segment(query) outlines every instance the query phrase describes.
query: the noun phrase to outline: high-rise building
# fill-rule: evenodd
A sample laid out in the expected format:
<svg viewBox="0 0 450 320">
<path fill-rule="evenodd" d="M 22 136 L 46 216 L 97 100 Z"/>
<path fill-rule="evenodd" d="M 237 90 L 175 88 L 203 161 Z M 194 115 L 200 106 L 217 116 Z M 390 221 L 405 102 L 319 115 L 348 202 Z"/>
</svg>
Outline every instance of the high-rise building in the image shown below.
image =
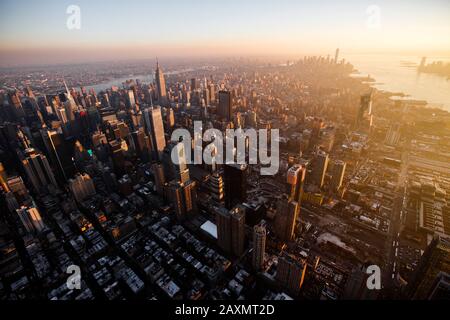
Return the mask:
<svg viewBox="0 0 450 320">
<path fill-rule="evenodd" d="M 372 110 L 372 92 L 371 92 L 361 96 L 360 103 L 360 105 L 358 109 L 356 121 L 356 129 L 366 131 L 371 129 L 373 119 Z"/>
<path fill-rule="evenodd" d="M 13 91 L 9 91 L 8 93 L 9 103 L 11 107 L 12 111 L 16 118 L 20 118 L 25 116 L 25 113 L 22 105 L 21 100 L 17 91 L 15 90 Z"/>
<path fill-rule="evenodd" d="M 247 165 L 243 164 L 226 164 L 224 167 L 224 173 L 225 195 L 225 206 L 229 209 L 233 208 L 237 204 L 239 204 L 246 201 L 247 197 L 247 181 L 248 169 Z"/>
<path fill-rule="evenodd" d="M 445 300 L 449 298 L 450 296 L 450 274 L 445 272 L 439 272 L 433 285 L 431 290 L 427 297 L 427 300 Z"/>
<path fill-rule="evenodd" d="M 114 140 L 109 142 L 109 147 L 113 164 L 114 170 L 120 175 L 122 175 L 126 173 L 125 166 L 125 160 L 126 162 L 124 151 L 126 151 L 122 148 L 122 144 L 120 140 Z"/>
<path fill-rule="evenodd" d="M 9 192 L 9 188 L 7 182 L 7 176 L 6 172 L 2 163 L 0 161 L 0 186 L 6 194 L 6 192 Z"/>
<path fill-rule="evenodd" d="M 177 220 L 181 221 L 197 213 L 197 199 L 196 182 L 190 180 L 185 183 L 180 183 L 182 182 L 175 180 L 171 180 L 168 186 L 168 196 L 174 208 L 177 218 Z"/>
<path fill-rule="evenodd" d="M 168 181 L 174 179 L 182 183 L 186 183 L 190 179 L 189 172 L 187 165 L 186 155 L 183 143 L 179 142 L 170 141 L 165 148 L 162 157 L 165 175 Z"/>
<path fill-rule="evenodd" d="M 191 78 L 191 91 L 193 91 L 197 89 L 198 88 L 197 85 L 197 79 L 195 78 Z"/>
<path fill-rule="evenodd" d="M 233 254 L 237 256 L 241 256 L 244 252 L 245 247 L 245 208 L 239 205 L 230 210 L 231 220 L 231 250 Z"/>
<path fill-rule="evenodd" d="M 304 279 L 306 272 L 306 268 L 307 264 L 284 252 L 278 259 L 277 271 L 276 276 L 276 280 L 285 288 L 291 293 L 298 294 L 303 284 Z"/>
<path fill-rule="evenodd" d="M 334 61 L 335 65 L 338 61 L 339 55 L 339 48 L 337 48 L 335 52 L 335 56 Z"/>
<path fill-rule="evenodd" d="M 29 192 L 22 179 L 22 177 L 18 176 L 13 176 L 8 178 L 7 182 L 10 192 L 12 192 L 19 203 L 21 203 L 25 200 L 29 198 Z"/>
<path fill-rule="evenodd" d="M 23 166 L 29 180 L 33 186 L 36 192 L 40 193 L 41 192 L 47 190 L 48 185 L 53 185 L 56 189 L 57 183 L 52 170 L 45 155 L 37 152 L 34 148 L 30 148 L 25 150 L 25 157 L 22 161 Z"/>
<path fill-rule="evenodd" d="M 48 131 L 48 139 L 49 143 L 48 147 L 51 157 L 54 162 L 54 166 L 58 169 L 58 176 L 65 182 L 75 174 L 76 170 L 73 160 L 72 161 L 74 150 L 73 145 L 74 147 L 73 141 L 65 139 L 63 134 L 59 132 L 55 131 Z"/>
<path fill-rule="evenodd" d="M 148 108 L 144 110 L 144 118 L 145 124 L 147 131 L 151 138 L 152 142 L 152 148 L 159 160 L 163 159 L 162 158 L 162 154 L 166 145 L 164 129 L 162 118 L 161 107 L 159 106 Z"/>
<path fill-rule="evenodd" d="M 179 221 L 184 219 L 185 215 L 185 210 L 183 202 L 183 191 L 182 186 L 180 182 L 175 180 L 173 180 L 169 183 L 168 190 L 169 198 L 175 211 L 176 216 Z"/>
<path fill-rule="evenodd" d="M 209 95 L 209 101 L 212 103 L 214 103 L 216 99 L 215 91 L 215 87 L 212 83 L 208 85 Z"/>
<path fill-rule="evenodd" d="M 296 201 L 300 203 L 303 192 L 304 183 L 305 179 L 306 171 L 306 167 L 299 164 L 297 164 L 288 169 L 287 174 L 287 179 L 289 199 Z"/>
<path fill-rule="evenodd" d="M 133 90 L 128 90 L 127 95 L 127 107 L 134 109 L 136 108 L 136 102 L 134 92 Z"/>
<path fill-rule="evenodd" d="M 300 208 L 298 201 L 283 199 L 277 201 L 277 206 L 275 220 L 275 234 L 281 241 L 286 242 L 291 241 L 293 238 L 297 219 L 299 214 Z"/>
<path fill-rule="evenodd" d="M 164 74 L 162 70 L 159 65 L 159 62 L 157 61 L 155 76 L 157 89 L 158 101 L 159 103 L 164 105 L 167 101 L 166 86 Z"/>
<path fill-rule="evenodd" d="M 197 214 L 198 210 L 197 209 L 197 189 L 196 191 L 197 186 L 196 182 L 191 180 L 185 181 L 187 182 L 182 183 L 183 194 L 183 198 L 184 210 L 186 214 L 187 217 Z"/>
<path fill-rule="evenodd" d="M 217 228 L 217 232 L 218 246 L 226 252 L 231 252 L 231 217 L 229 212 L 226 208 L 220 207 L 216 207 L 215 210 L 216 222 Z"/>
<path fill-rule="evenodd" d="M 206 106 L 209 106 L 210 104 L 210 100 L 209 96 L 210 97 L 208 89 L 204 88 L 202 92 L 203 92 L 203 96 L 204 104 L 202 105 Z"/>
<path fill-rule="evenodd" d="M 252 110 L 250 110 L 247 112 L 246 121 L 246 125 L 247 125 L 252 128 L 257 128 L 257 115 L 256 111 Z"/>
<path fill-rule="evenodd" d="M 219 247 L 228 253 L 238 256 L 242 255 L 244 251 L 245 241 L 245 208 L 241 206 L 237 206 L 231 210 L 221 207 L 216 207 L 215 209 L 218 243 Z"/>
<path fill-rule="evenodd" d="M 223 202 L 224 196 L 224 184 L 222 176 L 219 173 L 215 172 L 210 176 L 208 184 L 209 184 L 209 188 L 212 199 L 219 203 Z"/>
<path fill-rule="evenodd" d="M 32 206 L 33 207 L 26 207 L 24 206 L 16 210 L 17 214 L 18 214 L 21 221 L 27 232 L 35 234 L 41 232 L 45 227 L 39 212 L 36 207 Z"/>
<path fill-rule="evenodd" d="M 69 180 L 69 189 L 73 195 L 75 199 L 79 202 L 81 202 L 87 198 L 87 197 L 95 195 L 96 191 L 95 192 L 95 187 L 93 181 L 88 174 L 77 174 L 74 178 Z"/>
<path fill-rule="evenodd" d="M 320 151 L 315 158 L 311 176 L 312 182 L 314 184 L 320 188 L 323 186 L 328 165 L 329 161 L 329 159 L 328 154 L 322 151 Z"/>
<path fill-rule="evenodd" d="M 175 124 L 175 120 L 174 111 L 172 108 L 169 108 L 167 111 L 166 117 L 166 121 L 168 128 L 173 128 Z"/>
<path fill-rule="evenodd" d="M 161 196 L 164 194 L 164 186 L 166 182 L 165 178 L 163 165 L 159 163 L 156 163 L 152 165 L 153 174 L 154 176 L 157 193 Z"/>
<path fill-rule="evenodd" d="M 341 160 L 337 160 L 333 162 L 332 175 L 330 183 L 330 186 L 333 191 L 337 191 L 342 185 L 345 173 L 346 165 L 347 164 L 343 161 Z"/>
<path fill-rule="evenodd" d="M 151 158 L 151 152 L 152 150 L 150 138 L 145 132 L 143 128 L 139 128 L 139 129 L 131 134 L 135 145 L 136 147 L 138 156 L 145 162 L 148 162 Z"/>
<path fill-rule="evenodd" d="M 264 265 L 264 261 L 266 241 L 266 229 L 264 220 L 258 224 L 254 226 L 253 231 L 253 243 L 252 264 L 254 269 L 258 271 L 262 270 Z"/>
<path fill-rule="evenodd" d="M 450 239 L 435 236 L 424 252 L 418 265 L 408 285 L 408 291 L 412 299 L 422 300 L 427 298 L 434 288 L 435 282 L 440 272 L 450 273 Z"/>
<path fill-rule="evenodd" d="M 229 121 L 231 120 L 232 108 L 232 101 L 231 92 L 222 90 L 220 91 L 219 92 L 219 97 L 218 114 L 220 118 L 227 120 L 225 121 Z"/>
<path fill-rule="evenodd" d="M 60 98 L 64 105 L 65 113 L 66 116 L 68 121 L 74 121 L 75 119 L 75 112 L 78 108 L 76 103 L 72 95 L 69 90 L 65 81 L 63 81 L 65 89 L 65 92 L 60 94 Z"/>
</svg>

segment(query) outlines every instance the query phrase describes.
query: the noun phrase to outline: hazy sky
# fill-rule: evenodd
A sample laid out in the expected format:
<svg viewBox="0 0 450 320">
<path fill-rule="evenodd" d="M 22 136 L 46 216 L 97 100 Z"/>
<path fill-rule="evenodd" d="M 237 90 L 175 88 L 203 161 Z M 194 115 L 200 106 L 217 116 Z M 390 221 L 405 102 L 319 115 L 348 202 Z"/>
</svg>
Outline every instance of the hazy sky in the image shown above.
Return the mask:
<svg viewBox="0 0 450 320">
<path fill-rule="evenodd" d="M 422 55 L 439 54 L 450 55 L 450 1 L 446 0 L 397 0 L 312 1 L 290 0 L 163 0 L 79 0 L 0 0 L 0 65 L 52 63 L 142 58 L 152 58 L 156 56 L 175 56 L 286 55 L 321 54 L 333 53 L 336 47 L 340 47 L 342 52 L 384 53 L 401 52 Z M 81 30 L 69 30 L 66 25 L 69 15 L 65 11 L 69 5 L 78 5 L 81 10 Z"/>
</svg>

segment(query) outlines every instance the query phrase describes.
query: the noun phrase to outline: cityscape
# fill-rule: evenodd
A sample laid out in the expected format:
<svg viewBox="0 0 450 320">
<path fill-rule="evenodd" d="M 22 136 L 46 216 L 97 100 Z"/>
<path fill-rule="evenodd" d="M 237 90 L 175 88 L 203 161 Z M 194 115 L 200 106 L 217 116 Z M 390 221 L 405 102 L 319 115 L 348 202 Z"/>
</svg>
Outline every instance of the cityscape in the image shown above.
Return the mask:
<svg viewBox="0 0 450 320">
<path fill-rule="evenodd" d="M 243 55 L 172 56 L 155 52 L 146 58 L 49 64 L 34 62 L 0 66 L 0 300 L 109 300 L 245 301 L 378 300 L 450 300 L 450 108 L 432 106 L 412 92 L 393 92 L 376 88 L 376 75 L 363 74 L 343 52 L 348 49 L 336 47 L 316 54 L 259 56 Z M 419 56 L 410 72 L 448 82 L 448 63 Z"/>
</svg>

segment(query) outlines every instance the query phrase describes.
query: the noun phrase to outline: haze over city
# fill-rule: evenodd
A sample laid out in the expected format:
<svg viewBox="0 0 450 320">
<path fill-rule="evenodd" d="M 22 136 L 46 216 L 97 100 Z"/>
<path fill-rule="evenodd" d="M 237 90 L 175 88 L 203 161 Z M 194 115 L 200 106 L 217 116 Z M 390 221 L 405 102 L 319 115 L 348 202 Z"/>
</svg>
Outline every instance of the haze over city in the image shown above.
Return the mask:
<svg viewBox="0 0 450 320">
<path fill-rule="evenodd" d="M 447 22 L 450 18 L 450 2 L 443 0 L 421 1 L 297 1 L 284 0 L 275 2 L 265 0 L 235 1 L 198 1 L 193 2 L 172 0 L 166 1 L 41 1 L 7 0 L 0 3 L 0 65 L 46 64 L 112 60 L 139 59 L 157 56 L 180 57 L 230 56 L 235 55 L 252 56 L 324 54 L 338 46 L 348 53 L 412 53 L 416 55 L 444 55 L 450 53 L 450 28 Z M 81 11 L 81 29 L 69 30 L 66 26 L 67 15 L 66 10 L 69 5 L 78 5 Z"/>
</svg>

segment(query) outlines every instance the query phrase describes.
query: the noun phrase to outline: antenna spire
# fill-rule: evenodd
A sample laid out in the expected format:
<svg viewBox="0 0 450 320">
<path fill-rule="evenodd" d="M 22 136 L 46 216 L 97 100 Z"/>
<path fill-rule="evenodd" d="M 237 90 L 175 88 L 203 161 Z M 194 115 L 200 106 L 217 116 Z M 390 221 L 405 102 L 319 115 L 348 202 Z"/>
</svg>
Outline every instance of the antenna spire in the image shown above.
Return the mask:
<svg viewBox="0 0 450 320">
<path fill-rule="evenodd" d="M 70 94 L 69 90 L 66 83 L 64 77 L 63 79 L 63 83 L 67 94 Z"/>
</svg>

